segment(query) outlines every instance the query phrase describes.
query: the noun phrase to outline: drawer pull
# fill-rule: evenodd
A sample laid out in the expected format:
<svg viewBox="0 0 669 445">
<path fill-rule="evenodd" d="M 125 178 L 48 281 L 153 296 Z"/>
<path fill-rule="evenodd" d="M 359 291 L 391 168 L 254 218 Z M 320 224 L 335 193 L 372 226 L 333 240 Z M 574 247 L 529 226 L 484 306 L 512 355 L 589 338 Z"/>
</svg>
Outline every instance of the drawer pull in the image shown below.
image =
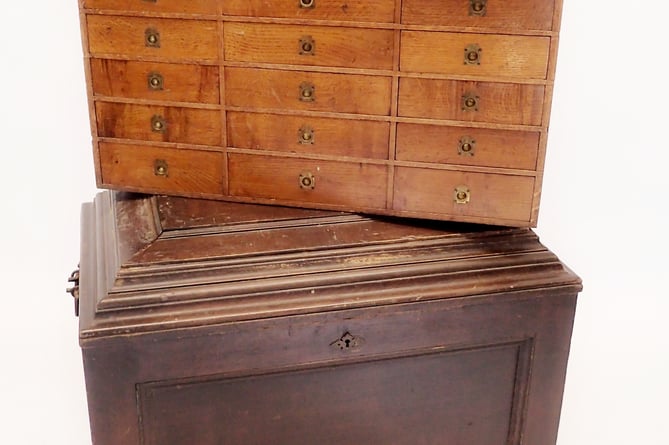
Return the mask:
<svg viewBox="0 0 669 445">
<path fill-rule="evenodd" d="M 329 345 L 335 349 L 344 350 L 351 350 L 356 348 L 360 346 L 363 342 L 362 338 L 354 336 L 348 332 L 347 332 Z"/>
<path fill-rule="evenodd" d="M 156 159 L 154 162 L 154 173 L 156 176 L 160 176 L 167 177 L 168 175 L 168 165 L 166 161 L 161 159 Z"/>
<path fill-rule="evenodd" d="M 481 61 L 481 54 L 482 50 L 478 44 L 470 44 L 465 47 L 464 52 L 464 65 L 480 65 Z"/>
<path fill-rule="evenodd" d="M 298 143 L 305 145 L 310 145 L 314 144 L 314 129 L 306 125 L 299 128 L 298 133 Z"/>
<path fill-rule="evenodd" d="M 487 0 L 470 0 L 470 4 L 469 13 L 470 16 L 485 16 L 487 9 Z"/>
<path fill-rule="evenodd" d="M 302 9 L 313 9 L 315 6 L 315 0 L 299 0 L 299 7 Z"/>
<path fill-rule="evenodd" d="M 160 48 L 160 33 L 154 28 L 147 28 L 145 31 L 145 44 L 147 47 Z"/>
<path fill-rule="evenodd" d="M 473 93 L 469 92 L 462 95 L 462 111 L 478 111 L 479 107 L 479 97 Z"/>
<path fill-rule="evenodd" d="M 300 55 L 311 55 L 311 56 L 315 55 L 315 42 L 311 36 L 303 36 L 299 41 L 299 51 L 298 51 Z"/>
<path fill-rule="evenodd" d="M 454 202 L 457 204 L 465 204 L 469 203 L 470 199 L 470 191 L 467 186 L 459 185 L 454 190 Z"/>
<path fill-rule="evenodd" d="M 459 140 L 458 149 L 458 154 L 464 156 L 473 156 L 475 152 L 475 148 L 476 142 L 475 140 L 468 136 L 464 136 Z"/>
<path fill-rule="evenodd" d="M 153 115 L 151 119 L 151 128 L 153 132 L 161 133 L 165 133 L 166 132 L 167 124 L 165 120 L 162 116 L 157 115 Z"/>
<path fill-rule="evenodd" d="M 307 190 L 313 190 L 315 187 L 315 177 L 309 172 L 304 172 L 299 175 L 299 182 L 300 188 Z"/>
<path fill-rule="evenodd" d="M 163 90 L 163 77 L 162 75 L 158 73 L 152 72 L 147 76 L 147 80 L 148 86 L 150 90 Z"/>
<path fill-rule="evenodd" d="M 312 83 L 308 82 L 302 82 L 299 87 L 300 90 L 299 95 L 299 100 L 305 102 L 311 102 L 315 101 L 315 87 Z"/>
</svg>

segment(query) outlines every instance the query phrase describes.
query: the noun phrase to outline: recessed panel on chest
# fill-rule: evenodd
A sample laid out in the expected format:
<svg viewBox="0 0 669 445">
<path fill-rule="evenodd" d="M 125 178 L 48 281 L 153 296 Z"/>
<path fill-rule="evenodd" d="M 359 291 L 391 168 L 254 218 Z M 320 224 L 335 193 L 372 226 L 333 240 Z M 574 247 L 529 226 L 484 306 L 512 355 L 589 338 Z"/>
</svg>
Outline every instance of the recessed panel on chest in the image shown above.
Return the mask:
<svg viewBox="0 0 669 445">
<path fill-rule="evenodd" d="M 225 67 L 225 83 L 226 105 L 236 107 L 266 108 L 365 114 L 388 115 L 390 111 L 391 87 L 390 77 L 293 71 Z"/>
<path fill-rule="evenodd" d="M 254 113 L 227 112 L 228 146 L 261 150 L 270 150 L 304 154 L 314 154 L 381 159 L 387 159 L 390 128 L 390 123 L 355 119 L 337 119 L 308 116 L 300 116 Z"/>
<path fill-rule="evenodd" d="M 170 13 L 214 14 L 218 14 L 218 1 L 206 0 L 189 0 L 187 1 L 179 0 L 83 0 L 83 8 L 122 11 L 145 12 Z"/>
<path fill-rule="evenodd" d="M 95 95 L 110 96 L 124 98 L 214 104 L 218 104 L 220 100 L 219 81 L 219 66 L 187 64 L 171 64 L 167 63 L 104 59 L 95 58 L 90 60 L 93 91 Z"/>
<path fill-rule="evenodd" d="M 547 73 L 550 39 L 546 37 L 481 34 L 439 32 L 403 31 L 401 37 L 400 67 L 402 71 L 415 72 L 437 73 L 454 75 L 491 76 L 506 78 L 544 79 Z"/>
<path fill-rule="evenodd" d="M 225 176 L 223 157 L 221 152 L 184 149 L 176 149 L 146 145 L 99 142 L 99 154 L 101 169 L 102 182 L 108 184 L 141 184 L 142 189 L 148 189 L 155 193 L 193 193 L 216 194 L 222 193 Z"/>
<path fill-rule="evenodd" d="M 396 167 L 395 172 L 394 209 L 412 212 L 430 212 L 473 217 L 486 217 L 510 220 L 529 220 L 531 211 L 534 177 L 430 169 L 422 168 Z"/>
<path fill-rule="evenodd" d="M 262 0 L 224 0 L 222 6 L 223 14 L 233 16 L 271 17 L 282 18 L 292 18 L 310 20 L 334 20 L 368 22 L 394 22 L 394 0 L 370 0 L 355 2 L 350 2 L 338 0 L 274 0 L 270 2 Z"/>
<path fill-rule="evenodd" d="M 103 137 L 136 139 L 150 141 L 177 142 L 217 146 L 221 144 L 221 120 L 219 111 L 193 108 L 155 106 L 105 102 L 96 102 L 96 110 L 98 129 L 98 134 Z"/>
<path fill-rule="evenodd" d="M 218 60 L 218 45 L 217 22 L 206 20 L 180 20 L 174 19 L 96 15 L 86 15 L 89 47 L 91 54 L 95 56 L 106 55 L 128 58 L 144 57 L 167 60 L 193 60 L 213 62 Z"/>
<path fill-rule="evenodd" d="M 507 83 L 459 81 L 419 78 L 400 78 L 398 112 L 400 116 L 442 119 L 465 121 L 528 125 L 540 125 L 542 121 L 543 102 L 545 90 L 544 85 Z"/>
<path fill-rule="evenodd" d="M 460 26 L 478 28 L 501 28 L 515 31 L 530 30 L 551 30 L 553 24 L 554 0 L 402 0 L 402 23 L 420 25 Z"/>
<path fill-rule="evenodd" d="M 231 61 L 304 65 L 378 69 L 391 69 L 393 61 L 393 46 L 394 36 L 393 31 L 378 29 L 285 25 L 228 22 L 224 24 L 224 37 L 225 59 Z"/>
<path fill-rule="evenodd" d="M 382 165 L 323 160 L 238 154 L 229 153 L 228 158 L 230 194 L 234 196 L 259 197 L 269 199 L 275 198 L 295 202 L 315 202 L 335 205 L 360 206 L 367 208 L 385 208 L 387 168 Z"/>
</svg>

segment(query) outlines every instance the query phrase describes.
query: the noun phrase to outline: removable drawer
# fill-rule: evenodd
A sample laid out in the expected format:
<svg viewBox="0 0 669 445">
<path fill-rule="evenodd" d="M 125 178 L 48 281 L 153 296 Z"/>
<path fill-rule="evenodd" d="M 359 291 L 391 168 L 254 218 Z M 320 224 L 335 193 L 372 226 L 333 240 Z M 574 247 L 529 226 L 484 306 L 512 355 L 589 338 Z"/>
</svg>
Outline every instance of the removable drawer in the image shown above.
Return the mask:
<svg viewBox="0 0 669 445">
<path fill-rule="evenodd" d="M 187 193 L 218 194 L 222 193 L 225 176 L 223 154 L 219 152 L 188 149 L 175 149 L 145 145 L 130 145 L 105 142 L 99 142 L 99 154 L 102 185 L 153 193 Z"/>
<path fill-rule="evenodd" d="M 394 34 L 393 30 L 334 27 L 225 22 L 224 27 L 224 37 L 225 59 L 229 61 L 263 63 L 358 68 L 391 70 L 393 66 L 393 50 Z"/>
<path fill-rule="evenodd" d="M 476 28 L 496 28 L 514 31 L 533 30 L 552 30 L 555 0 L 402 0 L 402 23 L 420 25 L 431 25 L 458 26 Z"/>
<path fill-rule="evenodd" d="M 508 83 L 457 81 L 419 78 L 400 78 L 399 87 L 399 101 L 398 112 L 400 116 L 464 121 L 541 126 L 545 89 L 543 85 Z"/>
<path fill-rule="evenodd" d="M 367 22 L 380 22 L 393 23 L 395 0 L 368 0 L 361 2 L 348 2 L 340 0 L 274 0 L 270 2 L 265 0 L 225 0 L 222 5 L 224 15 L 241 16 L 288 18 L 316 20 L 333 20 Z"/>
<path fill-rule="evenodd" d="M 337 206 L 384 209 L 386 201 L 387 168 L 382 165 L 333 161 L 228 153 L 228 164 L 230 195 L 241 197 L 254 197 L 304 203 L 314 203 Z"/>
<path fill-rule="evenodd" d="M 398 123 L 397 127 L 396 150 L 396 160 L 489 167 L 535 170 L 537 162 L 540 133 L 536 131 L 518 131 L 419 124 Z"/>
<path fill-rule="evenodd" d="M 140 12 L 174 13 L 193 14 L 209 14 L 213 15 L 218 13 L 218 2 L 209 0 L 142 0 L 83 0 L 83 8 L 110 10 Z"/>
<path fill-rule="evenodd" d="M 439 32 L 402 31 L 401 38 L 400 70 L 407 72 L 447 74 L 451 75 L 490 76 L 505 78 L 545 79 L 547 74 L 550 45 L 550 37 L 480 34 Z"/>
<path fill-rule="evenodd" d="M 386 122 L 359 120 L 322 118 L 311 116 L 299 116 L 253 113 L 228 112 L 226 117 L 228 129 L 228 145 L 233 147 L 266 150 L 282 151 L 301 154 L 314 154 L 381 159 L 387 159 L 388 151 L 390 124 Z"/>
<path fill-rule="evenodd" d="M 92 58 L 90 62 L 93 91 L 95 95 L 126 98 L 183 102 L 215 104 L 220 103 L 219 78 L 219 70 L 218 66 L 178 64 L 103 59 Z"/>
<path fill-rule="evenodd" d="M 227 106 L 260 109 L 274 109 L 333 112 L 378 115 L 386 115 L 390 114 L 391 90 L 391 77 L 297 71 L 288 71 L 261 69 L 225 67 L 225 93 Z"/>
<path fill-rule="evenodd" d="M 393 209 L 399 211 L 437 213 L 457 216 L 495 218 L 499 220 L 526 222 L 530 220 L 535 179 L 535 177 L 431 169 L 423 168 L 396 167 L 394 178 L 394 196 Z"/>
<path fill-rule="evenodd" d="M 221 115 L 219 111 L 190 108 L 141 105 L 106 102 L 96 102 L 95 106 L 99 137 L 135 139 L 158 142 L 174 142 L 214 146 L 221 145 Z"/>
<path fill-rule="evenodd" d="M 86 15 L 89 49 L 90 53 L 95 56 L 108 55 L 126 58 L 160 58 L 166 61 L 181 60 L 187 61 L 192 60 L 214 62 L 218 60 L 218 49 L 219 41 L 216 21 L 200 20 L 184 20 L 155 18 L 96 15 Z"/>
</svg>

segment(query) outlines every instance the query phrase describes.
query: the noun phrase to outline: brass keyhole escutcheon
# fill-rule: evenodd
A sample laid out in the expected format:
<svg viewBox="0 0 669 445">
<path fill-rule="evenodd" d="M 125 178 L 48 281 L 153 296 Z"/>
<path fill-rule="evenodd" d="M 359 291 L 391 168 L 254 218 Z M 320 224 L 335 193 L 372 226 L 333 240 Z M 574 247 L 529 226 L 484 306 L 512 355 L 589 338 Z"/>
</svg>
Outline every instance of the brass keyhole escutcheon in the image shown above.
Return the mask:
<svg viewBox="0 0 669 445">
<path fill-rule="evenodd" d="M 474 156 L 476 141 L 470 137 L 464 135 L 459 141 L 458 150 L 458 154 L 464 156 Z"/>
<path fill-rule="evenodd" d="M 300 188 L 307 190 L 313 190 L 315 187 L 315 177 L 309 172 L 304 172 L 299 175 L 299 182 Z"/>
<path fill-rule="evenodd" d="M 145 45 L 148 47 L 160 48 L 160 33 L 154 28 L 147 28 L 145 31 Z"/>
<path fill-rule="evenodd" d="M 466 204 L 470 202 L 470 189 L 466 186 L 462 185 L 458 186 L 454 189 L 454 202 L 457 204 Z"/>
<path fill-rule="evenodd" d="M 152 73 L 154 72 L 148 74 L 147 81 L 149 89 L 154 90 L 163 90 L 163 87 L 164 83 L 162 75 L 158 73 Z"/>
<path fill-rule="evenodd" d="M 315 101 L 315 87 L 312 83 L 306 82 L 302 82 L 299 87 L 299 100 L 305 102 L 311 102 Z"/>
<path fill-rule="evenodd" d="M 165 120 L 162 116 L 158 115 L 153 115 L 151 119 L 151 128 L 153 132 L 164 133 L 166 133 L 165 132 L 167 128 L 167 124 Z"/>
<path fill-rule="evenodd" d="M 160 176 L 167 177 L 168 175 L 168 165 L 166 161 L 161 159 L 156 159 L 154 162 L 154 173 L 156 176 Z"/>
<path fill-rule="evenodd" d="M 311 36 L 303 36 L 299 41 L 299 55 L 315 55 L 315 42 Z"/>
<path fill-rule="evenodd" d="M 462 96 L 462 105 L 461 109 L 464 111 L 478 111 L 479 107 L 479 97 L 472 93 L 467 93 Z"/>
<path fill-rule="evenodd" d="M 481 54 L 482 50 L 478 44 L 470 44 L 465 47 L 464 52 L 464 65 L 481 65 Z"/>
<path fill-rule="evenodd" d="M 299 7 L 303 9 L 313 9 L 315 6 L 315 0 L 299 0 Z"/>
<path fill-rule="evenodd" d="M 314 129 L 306 125 L 299 128 L 298 133 L 298 143 L 305 145 L 310 145 L 314 144 Z"/>
<path fill-rule="evenodd" d="M 469 15 L 472 16 L 485 16 L 487 11 L 487 0 L 470 0 Z"/>
</svg>

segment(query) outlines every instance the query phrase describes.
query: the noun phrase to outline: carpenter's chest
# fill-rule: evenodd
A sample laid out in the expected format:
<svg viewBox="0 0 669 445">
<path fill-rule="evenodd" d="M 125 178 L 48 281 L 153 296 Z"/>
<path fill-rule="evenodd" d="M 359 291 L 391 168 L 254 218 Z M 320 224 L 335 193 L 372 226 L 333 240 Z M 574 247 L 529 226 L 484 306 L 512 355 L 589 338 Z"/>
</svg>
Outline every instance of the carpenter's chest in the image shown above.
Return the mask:
<svg viewBox="0 0 669 445">
<path fill-rule="evenodd" d="M 80 0 L 81 16 L 97 179 L 99 187 L 136 191 L 308 207 L 513 226 L 533 226 L 537 223 L 562 0 L 237 0 Z"/>
<path fill-rule="evenodd" d="M 169 197 L 103 193 L 83 207 L 81 267 L 79 276 L 80 332 L 94 445 L 351 444 L 555 445 L 574 310 L 581 281 L 541 244 L 531 230 L 362 217 L 350 214 Z M 209 2 L 191 2 L 194 8 Z"/>
</svg>

